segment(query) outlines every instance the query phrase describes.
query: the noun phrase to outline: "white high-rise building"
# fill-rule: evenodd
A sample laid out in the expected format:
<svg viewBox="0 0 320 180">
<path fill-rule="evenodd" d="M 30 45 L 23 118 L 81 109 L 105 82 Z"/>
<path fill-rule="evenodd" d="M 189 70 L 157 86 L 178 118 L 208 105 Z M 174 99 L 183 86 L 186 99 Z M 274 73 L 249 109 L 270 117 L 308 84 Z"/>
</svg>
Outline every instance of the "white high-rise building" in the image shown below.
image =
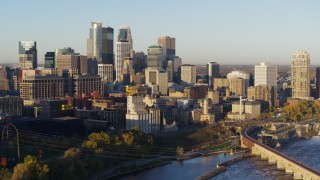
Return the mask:
<svg viewBox="0 0 320 180">
<path fill-rule="evenodd" d="M 293 98 L 306 99 L 310 99 L 310 56 L 308 52 L 303 50 L 297 50 L 292 56 L 291 73 L 292 83 L 292 96 Z"/>
<path fill-rule="evenodd" d="M 195 65 L 185 64 L 181 66 L 181 82 L 186 83 L 195 84 L 196 82 L 196 67 Z"/>
<path fill-rule="evenodd" d="M 111 64 L 98 64 L 98 75 L 100 75 L 101 79 L 104 83 L 113 82 L 113 65 Z"/>
<path fill-rule="evenodd" d="M 277 87 L 277 66 L 268 64 L 269 63 L 261 62 L 261 64 L 255 66 L 255 77 L 254 86 L 264 85 Z"/>
<path fill-rule="evenodd" d="M 90 37 L 91 38 L 87 39 L 87 54 L 88 58 L 92 58 L 97 60 L 100 63 L 102 63 L 102 23 L 95 22 L 91 22 L 90 33 Z"/>
<path fill-rule="evenodd" d="M 127 53 L 128 53 L 132 50 L 133 46 L 133 44 L 130 27 L 128 26 L 120 26 L 119 29 L 118 37 L 116 45 L 117 46 L 116 59 L 115 67 L 116 75 L 116 80 L 118 81 L 122 81 L 123 67 L 123 63 L 125 59 Z"/>
</svg>

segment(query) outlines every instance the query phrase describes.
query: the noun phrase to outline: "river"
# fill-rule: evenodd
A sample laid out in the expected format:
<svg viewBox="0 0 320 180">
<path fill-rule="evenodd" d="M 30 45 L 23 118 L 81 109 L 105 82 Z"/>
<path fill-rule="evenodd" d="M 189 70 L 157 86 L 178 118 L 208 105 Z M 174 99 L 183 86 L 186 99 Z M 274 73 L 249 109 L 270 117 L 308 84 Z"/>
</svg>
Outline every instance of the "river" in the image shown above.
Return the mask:
<svg viewBox="0 0 320 180">
<path fill-rule="evenodd" d="M 169 179 L 180 180 L 191 180 L 214 168 L 219 161 L 225 161 L 239 156 L 239 154 L 229 155 L 220 154 L 213 156 L 199 157 L 181 162 L 175 161 L 168 165 L 158 167 L 135 174 L 119 178 L 122 180 L 150 180 L 148 179 L 156 180 Z M 278 171 L 275 165 L 269 165 L 267 161 L 263 161 L 258 157 L 252 157 L 228 166 L 226 171 L 212 178 L 212 179 L 217 180 L 233 179 L 236 180 L 254 180 L 258 179 L 261 180 L 284 179 L 291 179 L 292 175 L 286 175 L 284 171 Z M 297 140 L 288 144 L 283 148 L 279 150 L 285 154 L 294 158 L 310 166 L 315 169 L 320 171 L 320 136 L 316 136 L 308 140 Z"/>
</svg>

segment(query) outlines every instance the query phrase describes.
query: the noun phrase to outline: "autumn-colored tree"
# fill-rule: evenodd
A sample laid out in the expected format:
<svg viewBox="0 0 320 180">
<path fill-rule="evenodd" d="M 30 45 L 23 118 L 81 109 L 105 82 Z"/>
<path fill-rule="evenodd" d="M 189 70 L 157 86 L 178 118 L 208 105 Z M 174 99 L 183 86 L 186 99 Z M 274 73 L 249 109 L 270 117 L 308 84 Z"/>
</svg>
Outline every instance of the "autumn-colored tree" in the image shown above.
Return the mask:
<svg viewBox="0 0 320 180">
<path fill-rule="evenodd" d="M 182 156 L 184 153 L 184 148 L 183 147 L 177 146 L 176 151 L 177 155 Z"/>
<path fill-rule="evenodd" d="M 40 165 L 37 161 L 35 157 L 29 155 L 24 158 L 24 163 L 20 163 L 18 164 L 14 167 L 14 171 L 12 177 L 12 179 L 18 180 L 31 179 L 48 179 L 48 175 L 49 171 L 48 165 L 44 164 L 45 165 Z"/>
</svg>

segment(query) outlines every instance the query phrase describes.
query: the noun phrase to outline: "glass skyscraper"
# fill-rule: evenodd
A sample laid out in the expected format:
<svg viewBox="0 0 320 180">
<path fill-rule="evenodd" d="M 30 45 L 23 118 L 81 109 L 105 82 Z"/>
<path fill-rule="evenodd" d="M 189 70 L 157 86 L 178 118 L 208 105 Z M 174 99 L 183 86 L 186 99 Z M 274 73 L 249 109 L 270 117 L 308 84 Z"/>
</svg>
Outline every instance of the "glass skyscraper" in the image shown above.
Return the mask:
<svg viewBox="0 0 320 180">
<path fill-rule="evenodd" d="M 45 66 L 43 67 L 48 68 L 55 68 L 55 52 L 46 52 L 45 57 Z"/>
<path fill-rule="evenodd" d="M 113 43 L 114 36 L 114 32 L 113 28 L 109 27 L 102 27 L 102 23 L 95 22 L 91 22 L 90 32 L 90 36 L 88 40 L 87 41 L 87 55 L 89 59 L 97 60 L 98 63 L 109 64 L 114 64 Z"/>
</svg>

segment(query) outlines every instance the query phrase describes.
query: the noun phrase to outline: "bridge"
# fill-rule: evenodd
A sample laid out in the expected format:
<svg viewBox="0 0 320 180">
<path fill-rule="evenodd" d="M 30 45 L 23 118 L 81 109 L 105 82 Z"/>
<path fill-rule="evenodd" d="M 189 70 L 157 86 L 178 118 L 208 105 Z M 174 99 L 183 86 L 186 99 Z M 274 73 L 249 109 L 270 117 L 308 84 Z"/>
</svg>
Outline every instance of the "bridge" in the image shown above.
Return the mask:
<svg viewBox="0 0 320 180">
<path fill-rule="evenodd" d="M 261 156 L 261 159 L 266 160 L 268 160 L 269 164 L 276 164 L 277 168 L 281 170 L 286 170 L 284 171 L 288 174 L 293 174 L 294 179 L 313 180 L 320 180 L 320 172 L 319 172 L 308 166 L 301 163 L 290 157 L 289 157 L 282 153 L 266 145 L 251 137 L 252 134 L 263 127 L 268 125 L 268 123 L 257 125 L 256 125 L 248 127 L 243 129 L 241 133 L 241 147 L 248 148 L 250 148 L 253 155 L 256 155 Z"/>
</svg>

